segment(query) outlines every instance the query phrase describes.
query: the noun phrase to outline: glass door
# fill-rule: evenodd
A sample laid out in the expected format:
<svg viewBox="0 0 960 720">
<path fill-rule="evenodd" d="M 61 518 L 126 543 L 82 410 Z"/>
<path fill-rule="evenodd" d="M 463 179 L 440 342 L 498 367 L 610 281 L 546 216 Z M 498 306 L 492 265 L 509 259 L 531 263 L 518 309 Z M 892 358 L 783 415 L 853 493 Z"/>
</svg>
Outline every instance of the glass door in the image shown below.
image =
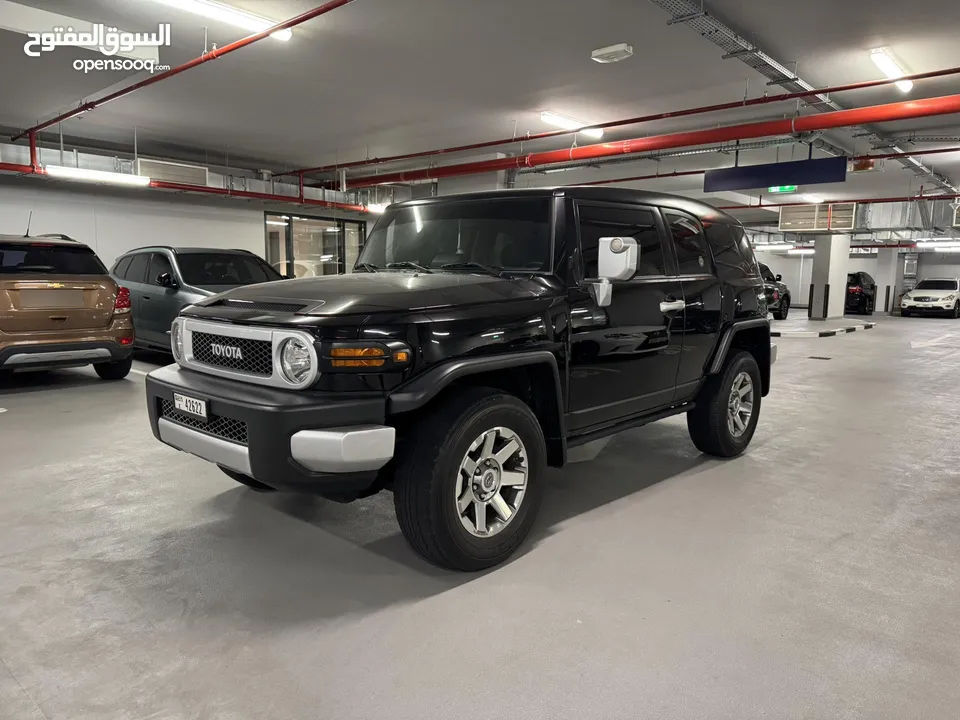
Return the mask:
<svg viewBox="0 0 960 720">
<path fill-rule="evenodd" d="M 366 223 L 298 215 L 283 215 L 266 213 L 266 230 L 267 260 L 280 272 L 291 277 L 314 277 L 352 272 L 365 238 Z"/>
</svg>

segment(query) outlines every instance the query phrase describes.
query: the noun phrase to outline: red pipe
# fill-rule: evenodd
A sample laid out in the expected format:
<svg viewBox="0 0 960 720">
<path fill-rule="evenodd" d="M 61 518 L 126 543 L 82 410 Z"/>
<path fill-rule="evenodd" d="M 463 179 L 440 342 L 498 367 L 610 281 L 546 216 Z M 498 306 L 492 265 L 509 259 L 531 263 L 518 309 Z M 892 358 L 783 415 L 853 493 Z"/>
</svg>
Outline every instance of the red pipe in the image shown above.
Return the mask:
<svg viewBox="0 0 960 720">
<path fill-rule="evenodd" d="M 302 204 L 352 212 L 370 212 L 364 206 L 348 204 L 299 197 L 236 190 L 196 185 L 183 184 L 156 180 L 152 180 L 149 185 L 151 188 L 186 192 L 203 193 L 292 204 Z"/>
<path fill-rule="evenodd" d="M 40 166 L 37 143 L 37 136 L 36 132 L 31 132 L 28 134 L 29 142 L 30 165 L 34 172 L 39 171 Z"/>
<path fill-rule="evenodd" d="M 91 110 L 143 88 L 179 74 L 214 59 L 218 58 L 266 38 L 276 32 L 294 27 L 314 18 L 318 17 L 349 3 L 354 0 L 331 0 L 322 5 L 262 31 L 206 53 L 190 61 L 99 99 L 82 104 L 77 108 L 23 131 L 11 139 L 15 141 L 31 133 L 35 133 Z"/>
<path fill-rule="evenodd" d="M 884 79 L 791 93 L 787 93 L 745 100 L 692 108 L 613 121 L 583 127 L 576 130 L 557 130 L 445 148 L 301 169 L 283 173 L 288 175 L 330 172 L 337 170 L 380 164 L 457 152 L 467 151 L 577 134 L 587 129 L 604 129 L 661 120 L 786 101 L 819 95 L 824 95 L 883 86 L 906 80 L 916 81 L 960 74 L 960 67 L 910 75 L 895 79 Z"/>
<path fill-rule="evenodd" d="M 599 180 L 569 184 L 572 185 L 582 185 L 589 186 L 665 178 L 697 175 L 707 173 L 708 169 L 701 170 L 679 171 L 667 173 Z M 870 159 L 887 159 L 920 156 L 931 154 L 951 153 L 960 152 L 960 147 L 882 154 L 855 156 L 848 159 L 852 161 L 858 161 Z"/>
<path fill-rule="evenodd" d="M 419 181 L 528 167 L 532 167 L 675 148 L 696 146 L 779 135 L 786 135 L 845 127 L 960 113 L 960 95 L 939 97 L 783 119 L 610 142 L 499 159 L 356 178 L 349 185 L 354 189 L 392 183 Z"/>
<path fill-rule="evenodd" d="M 24 165 L 8 163 L 0 163 L 0 171 L 20 173 L 23 174 L 33 174 L 37 171 L 30 165 Z"/>
<path fill-rule="evenodd" d="M 903 202 L 914 202 L 922 200 L 938 201 L 960 199 L 960 194 L 945 194 L 941 195 L 904 196 L 896 197 L 847 199 L 837 200 L 824 200 L 821 204 L 839 204 L 844 203 L 873 204 Z M 808 202 L 788 202 L 786 203 L 763 203 L 755 205 L 743 205 L 717 206 L 717 209 L 724 210 L 764 209 L 808 205 L 813 204 Z"/>
</svg>

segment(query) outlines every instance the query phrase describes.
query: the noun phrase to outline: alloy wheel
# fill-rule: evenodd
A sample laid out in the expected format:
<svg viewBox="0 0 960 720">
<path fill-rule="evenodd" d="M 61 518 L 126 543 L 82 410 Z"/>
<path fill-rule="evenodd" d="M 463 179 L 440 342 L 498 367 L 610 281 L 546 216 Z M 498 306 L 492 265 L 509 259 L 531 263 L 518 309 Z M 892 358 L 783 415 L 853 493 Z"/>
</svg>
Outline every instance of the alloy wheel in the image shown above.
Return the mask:
<svg viewBox="0 0 960 720">
<path fill-rule="evenodd" d="M 487 538 L 498 534 L 515 518 L 525 495 L 529 473 L 528 457 L 525 446 L 518 434 L 506 427 L 496 427 L 484 432 L 471 443 L 459 467 L 456 491 L 456 503 L 459 518 L 464 528 L 473 536 Z"/>
<path fill-rule="evenodd" d="M 734 378 L 728 402 L 728 414 L 727 421 L 729 431 L 733 437 L 738 438 L 744 434 L 748 427 L 753 413 L 754 401 L 754 387 L 753 380 L 747 372 L 741 372 Z"/>
</svg>

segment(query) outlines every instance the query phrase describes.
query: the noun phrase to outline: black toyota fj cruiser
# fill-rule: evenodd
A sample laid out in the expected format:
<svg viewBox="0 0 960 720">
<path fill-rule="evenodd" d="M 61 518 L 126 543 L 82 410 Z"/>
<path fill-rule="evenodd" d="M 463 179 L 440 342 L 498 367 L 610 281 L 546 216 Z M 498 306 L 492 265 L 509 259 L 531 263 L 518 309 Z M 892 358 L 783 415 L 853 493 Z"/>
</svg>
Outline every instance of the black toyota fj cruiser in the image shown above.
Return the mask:
<svg viewBox="0 0 960 720">
<path fill-rule="evenodd" d="M 660 419 L 686 412 L 690 437 L 701 452 L 729 458 L 744 452 L 754 433 L 775 358 L 760 271 L 742 227 L 730 216 L 693 199 L 621 189 L 572 187 L 490 192 L 413 201 L 389 207 L 374 227 L 351 274 L 274 282 L 232 290 L 185 307 L 170 331 L 176 364 L 150 373 L 146 388 L 152 430 L 159 440 L 217 464 L 230 477 L 257 490 L 307 491 L 345 502 L 391 488 L 402 534 L 425 559 L 448 568 L 477 571 L 505 560 L 529 533 L 545 489 L 545 467 L 563 467 L 570 449 Z"/>
</svg>

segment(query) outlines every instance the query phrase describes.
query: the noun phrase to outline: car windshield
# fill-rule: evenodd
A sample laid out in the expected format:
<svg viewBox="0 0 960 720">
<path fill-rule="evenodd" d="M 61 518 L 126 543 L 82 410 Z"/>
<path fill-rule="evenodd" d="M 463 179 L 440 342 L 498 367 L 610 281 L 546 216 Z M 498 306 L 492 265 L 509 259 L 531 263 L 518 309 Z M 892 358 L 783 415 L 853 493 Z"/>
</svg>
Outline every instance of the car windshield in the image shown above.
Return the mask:
<svg viewBox="0 0 960 720">
<path fill-rule="evenodd" d="M 107 271 L 92 249 L 81 245 L 75 247 L 41 242 L 28 244 L 0 242 L 0 274 L 31 273 L 45 273 L 63 275 L 106 275 Z"/>
<path fill-rule="evenodd" d="M 943 280 L 935 280 L 930 279 L 921 281 L 913 288 L 916 290 L 942 290 L 946 291 L 958 289 L 958 285 L 956 280 L 951 280 L 947 279 Z"/>
<path fill-rule="evenodd" d="M 373 270 L 394 269 L 398 271 L 423 269 L 447 272 L 549 272 L 552 267 L 552 252 L 550 230 L 550 198 L 504 198 L 489 200 L 448 201 L 390 209 L 381 218 L 365 243 L 356 265 L 357 269 Z"/>
<path fill-rule="evenodd" d="M 185 284 L 199 287 L 216 286 L 230 286 L 245 285 L 279 280 L 284 277 L 257 256 L 235 253 L 178 253 L 177 260 Z"/>
</svg>

